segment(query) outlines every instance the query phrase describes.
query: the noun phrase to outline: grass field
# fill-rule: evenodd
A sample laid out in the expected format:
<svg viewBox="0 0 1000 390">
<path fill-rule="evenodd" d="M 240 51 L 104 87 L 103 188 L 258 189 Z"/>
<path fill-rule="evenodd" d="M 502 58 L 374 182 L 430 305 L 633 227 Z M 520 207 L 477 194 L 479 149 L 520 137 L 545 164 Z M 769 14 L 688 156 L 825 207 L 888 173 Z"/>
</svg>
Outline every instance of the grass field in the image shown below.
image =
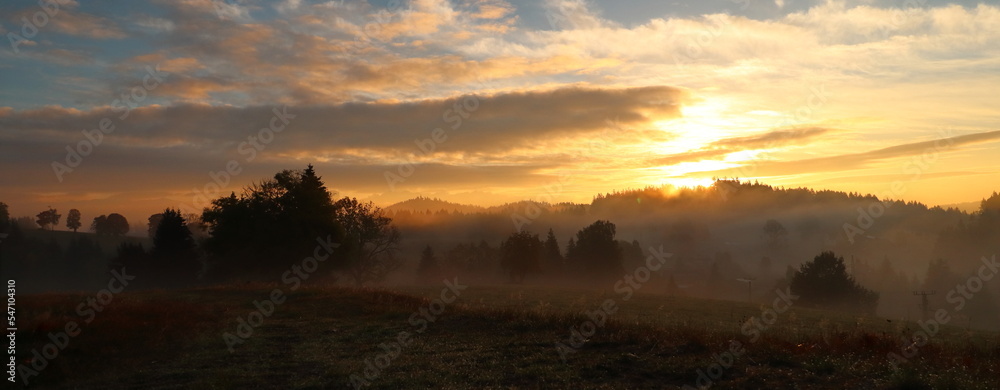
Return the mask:
<svg viewBox="0 0 1000 390">
<path fill-rule="evenodd" d="M 31 388 L 153 388 L 200 389 L 288 388 L 307 389 L 352 388 L 351 379 L 370 388 L 679 388 L 712 379 L 713 388 L 801 389 L 805 388 L 964 389 L 1000 389 L 1000 335 L 945 326 L 908 361 L 893 369 L 887 353 L 901 353 L 902 338 L 920 329 L 915 324 L 793 307 L 766 318 L 772 306 L 638 294 L 625 301 L 623 294 L 510 286 L 472 286 L 450 290 L 442 286 L 398 288 L 392 290 L 304 287 L 287 295 L 249 336 L 230 351 L 222 333 L 237 334 L 239 319 L 256 310 L 253 302 L 267 300 L 272 289 L 288 286 L 247 285 L 179 291 L 121 292 L 87 324 L 74 309 L 89 296 L 77 294 L 21 295 L 19 299 L 18 361 L 28 366 L 32 349 L 41 350 L 50 332 L 60 332 L 68 321 L 80 322 L 81 331 L 37 376 L 30 377 Z M 610 300 L 616 309 L 600 327 L 587 319 Z M 754 316 L 763 327 L 755 327 L 757 338 L 749 336 L 743 325 Z M 588 336 L 573 340 L 571 328 Z M 736 342 L 743 352 L 727 354 Z M 586 339 L 578 349 L 571 345 Z"/>
</svg>

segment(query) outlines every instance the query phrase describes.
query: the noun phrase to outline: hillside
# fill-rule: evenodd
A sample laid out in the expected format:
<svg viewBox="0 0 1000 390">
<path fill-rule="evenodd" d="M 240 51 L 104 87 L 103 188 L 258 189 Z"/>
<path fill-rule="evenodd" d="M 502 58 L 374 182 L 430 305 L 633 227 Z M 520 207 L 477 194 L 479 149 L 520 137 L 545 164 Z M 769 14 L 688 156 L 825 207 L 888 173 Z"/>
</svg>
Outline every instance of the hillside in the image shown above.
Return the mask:
<svg viewBox="0 0 1000 390">
<path fill-rule="evenodd" d="M 420 212 L 427 212 L 425 211 L 437 212 L 441 210 L 445 210 L 451 213 L 457 212 L 466 214 L 480 212 L 485 210 L 483 207 L 472 205 L 459 204 L 442 200 L 437 198 L 418 197 L 390 205 L 384 209 L 388 211 L 397 212 L 401 211 Z"/>
<path fill-rule="evenodd" d="M 152 240 L 145 236 L 141 237 L 129 236 L 118 237 L 114 236 L 101 236 L 92 232 L 78 231 L 80 232 L 64 231 L 50 231 L 38 229 L 32 229 L 24 231 L 25 238 L 47 241 L 53 241 L 62 248 L 68 247 L 73 240 L 83 238 L 96 242 L 104 253 L 114 253 L 115 249 L 123 242 L 135 243 L 140 244 L 147 248 L 152 247 Z"/>
<path fill-rule="evenodd" d="M 887 354 L 901 351 L 901 342 L 919 329 L 917 325 L 793 307 L 771 318 L 766 306 L 638 293 L 626 299 L 619 293 L 488 286 L 459 287 L 455 302 L 442 305 L 442 286 L 384 290 L 307 287 L 294 292 L 245 335 L 246 339 L 229 350 L 223 335 L 238 333 L 239 320 L 255 310 L 254 301 L 265 300 L 275 285 L 246 285 L 170 292 L 152 291 L 122 293 L 91 323 L 32 381 L 39 388 L 213 388 L 222 389 L 267 388 L 309 389 L 350 387 L 351 378 L 369 388 L 630 388 L 675 389 L 712 380 L 716 388 L 817 389 L 869 388 L 874 389 L 950 388 L 993 389 L 1000 387 L 997 365 L 1000 360 L 1000 335 L 945 326 L 913 358 L 894 369 Z M 72 310 L 86 296 L 67 294 L 22 296 L 19 361 L 28 362 L 31 350 L 47 342 L 46 334 L 79 317 Z M 617 308 L 603 319 L 595 313 L 612 300 Z M 748 321 L 761 323 L 759 334 L 745 332 Z M 736 341 L 742 346 L 734 358 L 727 354 Z M 589 335 L 574 342 L 573 328 Z M 578 341 L 579 349 L 564 349 Z"/>
<path fill-rule="evenodd" d="M 974 201 L 970 202 L 965 202 L 949 204 L 945 204 L 938 206 L 944 209 L 949 209 L 953 208 L 964 212 L 971 213 L 975 212 L 980 210 L 981 205 L 981 201 Z"/>
<path fill-rule="evenodd" d="M 545 238 L 550 228 L 563 254 L 571 238 L 596 220 L 608 220 L 616 226 L 615 239 L 639 248 L 662 247 L 675 255 L 663 274 L 674 276 L 676 283 L 690 287 L 690 294 L 707 298 L 739 300 L 745 296 L 745 285 L 739 278 L 757 278 L 759 285 L 769 287 L 782 282 L 794 270 L 823 251 L 832 251 L 846 259 L 851 273 L 862 285 L 880 293 L 878 314 L 884 317 L 914 319 L 920 309 L 912 291 L 935 290 L 943 293 L 930 297 L 932 306 L 948 306 L 945 293 L 978 271 L 982 258 L 1000 253 L 1000 224 L 976 214 L 882 196 L 805 188 L 781 188 L 760 183 L 718 179 L 712 187 L 685 188 L 653 187 L 597 194 L 589 205 L 549 204 L 526 201 L 495 206 L 474 214 L 397 214 L 392 216 L 402 235 L 401 252 L 411 266 L 395 282 L 410 283 L 421 251 L 428 246 L 455 268 L 454 272 L 466 272 L 478 254 L 470 254 L 469 246 L 497 248 L 510 233 L 521 229 Z M 992 283 L 966 314 L 975 327 L 996 329 L 1000 319 L 995 308 L 1000 299 L 1000 285 Z M 949 271 L 928 277 L 931 263 L 943 258 Z M 480 267 L 480 276 L 500 275 L 495 265 Z M 763 230 L 769 222 L 779 227 L 773 237 Z M 635 257 L 623 260 L 626 270 L 642 259 Z"/>
</svg>

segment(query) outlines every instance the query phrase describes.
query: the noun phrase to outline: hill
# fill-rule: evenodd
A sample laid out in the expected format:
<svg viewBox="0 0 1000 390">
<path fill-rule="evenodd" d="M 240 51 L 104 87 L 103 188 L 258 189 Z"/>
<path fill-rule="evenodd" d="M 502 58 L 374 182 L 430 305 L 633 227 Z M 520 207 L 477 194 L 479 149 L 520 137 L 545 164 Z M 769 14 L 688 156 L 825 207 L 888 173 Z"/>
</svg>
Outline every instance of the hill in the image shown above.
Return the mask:
<svg viewBox="0 0 1000 390">
<path fill-rule="evenodd" d="M 953 208 L 965 212 L 969 213 L 973 213 L 979 211 L 981 206 L 981 201 L 975 201 L 971 202 L 967 202 L 948 204 L 938 206 L 944 209 L 949 209 Z"/>
<path fill-rule="evenodd" d="M 114 253 L 115 249 L 121 244 L 125 242 L 142 245 L 146 248 L 152 247 L 152 240 L 147 237 L 124 236 L 120 237 L 103 235 L 98 235 L 92 232 L 50 231 L 39 229 L 30 229 L 24 231 L 25 238 L 34 239 L 45 241 L 53 241 L 62 248 L 68 247 L 73 240 L 81 238 L 91 240 L 97 243 L 101 250 L 105 253 Z"/>
<path fill-rule="evenodd" d="M 388 211 L 397 212 L 401 211 L 420 212 L 427 212 L 425 211 L 437 212 L 444 209 L 450 213 L 462 213 L 466 214 L 480 212 L 486 210 L 479 206 L 462 204 L 445 201 L 437 198 L 418 197 L 390 205 L 384 209 Z"/>
</svg>

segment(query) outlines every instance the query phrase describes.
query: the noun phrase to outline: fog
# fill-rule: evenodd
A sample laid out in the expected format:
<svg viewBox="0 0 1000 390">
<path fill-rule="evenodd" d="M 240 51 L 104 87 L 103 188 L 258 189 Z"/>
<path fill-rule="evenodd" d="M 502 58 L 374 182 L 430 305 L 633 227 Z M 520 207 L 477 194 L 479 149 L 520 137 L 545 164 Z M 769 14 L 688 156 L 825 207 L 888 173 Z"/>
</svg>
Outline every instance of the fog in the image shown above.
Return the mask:
<svg viewBox="0 0 1000 390">
<path fill-rule="evenodd" d="M 651 271 L 642 293 L 687 296 L 767 304 L 779 290 L 787 289 L 796 270 L 827 250 L 844 260 L 847 273 L 861 286 L 879 294 L 874 314 L 889 319 L 918 320 L 938 309 L 948 309 L 958 321 L 952 323 L 969 328 L 1000 329 L 1000 283 L 992 282 L 993 264 L 1000 249 L 1000 197 L 995 193 L 983 201 L 979 211 L 971 213 L 867 195 L 805 189 L 787 189 L 734 180 L 717 180 L 713 186 L 693 188 L 655 187 L 596 195 L 590 204 L 550 203 L 526 201 L 490 207 L 455 204 L 436 199 L 418 198 L 373 211 L 391 219 L 384 227 L 399 233 L 387 254 L 394 259 L 386 273 L 351 281 L 344 258 L 356 252 L 333 252 L 333 261 L 310 282 L 337 285 L 375 285 L 386 286 L 439 285 L 443 278 L 456 277 L 476 285 L 520 285 L 614 290 L 616 281 L 648 265 L 648 259 L 661 251 L 669 254 L 662 267 Z M 0 246 L 5 274 L 16 278 L 26 292 L 92 290 L 107 282 L 108 271 L 133 263 L 132 269 L 144 269 L 141 261 L 127 258 L 129 249 L 142 257 L 147 249 L 155 253 L 153 240 L 81 234 L 21 229 Z M 238 272 L 222 277 L 212 274 L 224 256 L 213 255 L 211 240 L 220 230 L 191 213 L 186 217 L 196 249 L 184 256 L 198 258 L 202 264 L 196 277 L 184 282 L 149 283 L 148 288 L 167 288 L 255 281 L 278 282 L 282 271 L 309 253 L 300 247 L 315 246 L 312 238 L 293 244 L 288 239 L 255 240 L 275 256 L 266 268 L 251 262 L 231 262 Z M 582 229 L 604 220 L 614 225 L 612 267 L 595 272 L 583 259 L 594 253 L 570 254 L 569 240 L 583 244 Z M 536 236 L 540 249 L 551 229 L 559 255 L 540 255 L 517 276 L 503 260 L 503 243 L 521 231 Z M 924 312 L 921 291 L 931 292 Z M 433 267 L 422 263 L 428 254 L 433 260 Z M 146 271 L 159 279 L 163 271 Z M 247 253 L 227 257 L 240 261 Z M 260 249 L 244 248 L 259 256 Z"/>
<path fill-rule="evenodd" d="M 957 324 L 975 328 L 1000 329 L 1000 284 L 983 279 L 983 290 L 965 295 L 955 287 L 971 282 L 975 289 L 977 273 L 1000 252 L 1000 227 L 997 223 L 996 194 L 974 213 L 864 195 L 805 189 L 780 189 L 760 184 L 720 181 L 712 187 L 692 189 L 664 187 L 630 190 L 596 196 L 591 204 L 520 202 L 480 210 L 434 199 L 419 199 L 388 207 L 402 233 L 401 252 L 408 266 L 392 277 L 392 283 L 412 283 L 422 249 L 429 245 L 446 264 L 447 272 L 485 283 L 508 283 L 498 263 L 472 266 L 459 254 L 448 256 L 458 246 L 479 246 L 483 241 L 495 250 L 507 236 L 520 229 L 538 235 L 542 241 L 551 228 L 565 256 L 569 239 L 596 220 L 606 220 L 616 225 L 616 238 L 624 248 L 635 242 L 642 251 L 641 257 L 623 252 L 622 262 L 625 274 L 640 266 L 655 247 L 673 255 L 664 267 L 654 273 L 644 292 L 744 301 L 748 299 L 747 283 L 737 279 L 753 279 L 751 300 L 762 303 L 774 298 L 774 290 L 788 285 L 790 274 L 825 250 L 844 258 L 847 271 L 859 284 L 880 294 L 876 314 L 889 319 L 921 320 L 922 312 L 920 291 L 934 291 L 929 297 L 929 309 L 956 308 L 958 300 L 968 301 L 957 313 Z M 554 267 L 543 267 L 538 274 L 527 276 L 525 284 L 612 289 L 612 282 L 584 282 Z M 764 231 L 770 219 L 780 226 L 772 235 Z M 930 268 L 932 261 L 940 261 L 945 267 Z"/>
</svg>

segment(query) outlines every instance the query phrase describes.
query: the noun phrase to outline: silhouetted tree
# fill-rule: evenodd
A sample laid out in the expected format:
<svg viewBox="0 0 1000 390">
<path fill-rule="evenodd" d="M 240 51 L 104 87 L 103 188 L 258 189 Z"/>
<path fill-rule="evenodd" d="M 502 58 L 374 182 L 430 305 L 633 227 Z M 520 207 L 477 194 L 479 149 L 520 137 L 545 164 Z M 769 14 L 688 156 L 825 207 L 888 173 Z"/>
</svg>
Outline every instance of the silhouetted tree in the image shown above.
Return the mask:
<svg viewBox="0 0 1000 390">
<path fill-rule="evenodd" d="M 878 300 L 878 294 L 862 287 L 847 273 L 843 257 L 837 257 L 833 252 L 826 251 L 817 256 L 813 260 L 802 265 L 792 278 L 790 285 L 792 293 L 800 296 L 800 300 L 803 304 L 817 306 L 855 310 L 870 313 L 874 313 Z"/>
<path fill-rule="evenodd" d="M 135 274 L 143 274 L 148 275 L 150 270 L 150 262 L 149 257 L 141 244 L 126 241 L 121 243 L 117 248 L 116 256 L 111 259 L 109 263 L 109 268 L 120 272 L 125 269 L 126 273 Z"/>
<path fill-rule="evenodd" d="M 71 209 L 68 213 L 66 223 L 66 227 L 74 231 L 74 233 L 82 226 L 81 221 L 81 214 L 79 210 L 75 209 Z"/>
<path fill-rule="evenodd" d="M 766 240 L 767 247 L 772 250 L 780 250 L 786 248 L 788 244 L 787 238 L 788 232 L 782 224 L 776 220 L 772 219 L 768 219 L 762 229 Z"/>
<path fill-rule="evenodd" d="M 5 264 L 3 257 L 5 253 L 9 252 L 8 248 L 12 247 L 11 243 L 14 229 L 17 229 L 17 225 L 10 220 L 10 218 L 7 204 L 0 202 L 0 264 Z M 5 267 L 10 268 L 10 264 Z M 7 244 L 3 245 L 6 240 Z"/>
<path fill-rule="evenodd" d="M 148 219 L 148 228 L 147 232 L 149 238 L 153 238 L 156 236 L 157 230 L 163 217 L 163 213 L 157 213 L 151 215 Z"/>
<path fill-rule="evenodd" d="M 990 197 L 982 200 L 980 206 L 979 214 L 994 213 L 1000 213 L 1000 193 L 994 191 Z"/>
<path fill-rule="evenodd" d="M 36 223 L 43 229 L 49 226 L 51 226 L 50 230 L 57 226 L 59 222 L 61 215 L 57 213 L 57 210 L 50 207 L 48 210 L 43 211 L 36 215 Z"/>
<path fill-rule="evenodd" d="M 428 244 L 422 252 L 417 271 L 419 278 L 425 281 L 437 276 L 440 272 L 440 266 L 437 258 L 434 254 L 433 249 Z"/>
<path fill-rule="evenodd" d="M 117 213 L 113 213 L 108 215 L 101 215 L 95 218 L 91 226 L 91 230 L 95 231 L 99 235 L 122 236 L 128 233 L 129 229 L 129 225 L 125 217 Z"/>
<path fill-rule="evenodd" d="M 3 259 L 6 247 L 10 247 L 10 243 L 3 247 L 3 242 L 7 240 L 11 228 L 8 207 L 4 202 L 0 202 L 0 265 L 5 263 Z M 8 265 L 6 266 L 8 269 L 12 267 Z"/>
<path fill-rule="evenodd" d="M 12 219 L 12 224 L 16 224 L 22 232 L 25 231 L 37 229 L 36 228 L 37 225 L 34 218 L 27 216 L 23 216 Z"/>
<path fill-rule="evenodd" d="M 107 226 L 107 234 L 114 236 L 123 236 L 129 232 L 130 228 L 129 224 L 126 218 L 120 214 L 116 213 L 112 213 L 107 216 L 106 222 Z"/>
<path fill-rule="evenodd" d="M 621 253 L 615 239 L 616 229 L 615 225 L 609 221 L 599 220 L 579 231 L 576 236 L 576 242 L 572 252 L 567 254 L 567 261 L 570 267 L 583 274 L 599 278 L 619 278 L 623 270 Z"/>
<path fill-rule="evenodd" d="M 937 290 L 946 291 L 954 287 L 958 278 L 947 261 L 940 258 L 931 261 L 928 265 L 923 284 L 922 289 L 927 290 Z"/>
<path fill-rule="evenodd" d="M 537 234 L 533 234 L 526 232 L 514 232 L 501 245 L 501 267 L 508 272 L 509 278 L 512 283 L 522 283 L 526 275 L 540 272 L 540 267 L 543 245 Z"/>
<path fill-rule="evenodd" d="M 188 228 L 192 236 L 196 242 L 200 239 L 207 238 L 207 227 L 201 219 L 201 215 L 194 213 L 184 213 L 183 216 L 186 222 Z"/>
<path fill-rule="evenodd" d="M 948 226 L 940 232 L 933 254 L 934 257 L 948 258 L 950 267 L 960 274 L 979 267 L 978 259 L 984 254 L 1000 252 L 1000 193 L 995 192 L 989 198 L 981 200 L 979 210 L 971 214 L 967 221 L 961 220 L 956 221 L 956 226 Z"/>
<path fill-rule="evenodd" d="M 546 271 L 551 274 L 562 271 L 564 259 L 562 255 L 556 238 L 552 229 L 550 228 L 548 232 L 547 237 L 544 243 L 544 259 Z"/>
<path fill-rule="evenodd" d="M 151 255 L 153 263 L 152 267 L 157 274 L 157 279 L 169 283 L 188 283 L 194 280 L 201 267 L 195 248 L 195 244 L 184 218 L 178 210 L 173 210 L 168 208 L 163 213 L 153 241 Z"/>
<path fill-rule="evenodd" d="M 335 219 L 343 227 L 344 238 L 339 251 L 340 259 L 346 266 L 343 273 L 354 281 L 357 285 L 384 280 L 387 275 L 401 266 L 403 262 L 396 255 L 400 238 L 399 232 L 391 223 L 391 218 L 385 216 L 383 210 L 370 202 L 362 203 L 353 198 L 345 197 L 335 203 Z"/>
<path fill-rule="evenodd" d="M 644 264 L 644 257 L 642 249 L 638 241 L 634 240 L 630 242 L 622 240 L 618 240 L 618 245 L 623 265 L 629 268 L 639 267 Z"/>
<path fill-rule="evenodd" d="M 205 243 L 205 249 L 211 254 L 209 272 L 213 278 L 221 279 L 250 276 L 271 279 L 295 262 L 300 261 L 303 253 L 309 253 L 319 242 L 341 242 L 342 231 L 335 217 L 336 208 L 333 203 L 331 194 L 310 164 L 307 169 L 299 171 L 286 170 L 275 174 L 273 178 L 244 188 L 239 197 L 234 193 L 212 201 L 212 205 L 203 211 L 201 219 L 208 227 L 210 236 Z M 341 260 L 334 258 L 323 264 L 334 263 Z"/>
<path fill-rule="evenodd" d="M 475 253 L 475 247 L 471 244 L 467 245 L 461 243 L 447 251 L 442 265 L 442 269 L 447 269 L 449 273 L 454 273 L 468 270 L 474 261 Z"/>
<path fill-rule="evenodd" d="M 89 229 L 93 231 L 99 236 L 107 234 L 107 215 L 99 215 L 101 216 L 95 217 Z"/>
<path fill-rule="evenodd" d="M 483 273 L 491 273 L 497 269 L 498 261 L 498 248 L 491 247 L 485 240 L 481 240 L 478 246 L 474 248 L 473 253 L 472 262 L 469 266 L 469 271 L 477 271 Z"/>
<path fill-rule="evenodd" d="M 11 223 L 8 209 L 8 205 L 0 201 L 0 231 L 5 231 L 4 229 L 8 227 Z"/>
</svg>

